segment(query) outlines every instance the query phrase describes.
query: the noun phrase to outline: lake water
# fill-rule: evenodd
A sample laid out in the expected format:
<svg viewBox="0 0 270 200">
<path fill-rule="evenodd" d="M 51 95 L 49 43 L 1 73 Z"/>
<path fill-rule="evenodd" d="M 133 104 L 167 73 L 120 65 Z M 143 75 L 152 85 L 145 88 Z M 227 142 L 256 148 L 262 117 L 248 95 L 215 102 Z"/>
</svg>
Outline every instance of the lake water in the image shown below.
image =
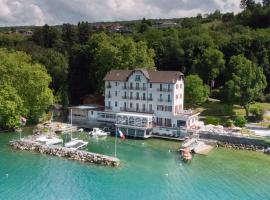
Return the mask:
<svg viewBox="0 0 270 200">
<path fill-rule="evenodd" d="M 8 141 L 13 138 L 19 138 L 17 133 L 0 133 L 0 199 L 15 200 L 15 199 L 26 200 L 101 200 L 105 199 L 120 200 L 128 199 L 135 200 L 139 199 L 146 200 L 162 200 L 167 199 L 174 200 L 252 200 L 256 199 L 265 200 L 270 200 L 270 156 L 254 152 L 217 149 L 211 152 L 209 156 L 200 156 L 196 155 L 190 164 L 182 163 L 177 149 L 180 143 L 153 139 L 145 140 L 118 140 L 117 156 L 123 161 L 120 168 L 114 168 L 97 166 L 45 155 L 36 154 L 32 152 L 12 150 L 8 145 Z M 109 155 L 114 155 L 114 138 L 110 137 L 106 139 L 95 139 L 82 136 L 89 140 L 88 150 Z"/>
</svg>

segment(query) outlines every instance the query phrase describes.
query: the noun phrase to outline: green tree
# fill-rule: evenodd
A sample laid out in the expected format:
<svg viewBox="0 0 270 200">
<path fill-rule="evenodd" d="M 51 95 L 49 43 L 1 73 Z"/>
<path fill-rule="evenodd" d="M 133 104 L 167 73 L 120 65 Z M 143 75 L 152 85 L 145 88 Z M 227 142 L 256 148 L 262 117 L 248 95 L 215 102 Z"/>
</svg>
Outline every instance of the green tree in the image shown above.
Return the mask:
<svg viewBox="0 0 270 200">
<path fill-rule="evenodd" d="M 153 50 L 148 48 L 146 43 L 141 41 L 142 42 L 134 42 L 132 38 L 122 36 L 118 35 L 111 37 L 103 33 L 100 34 L 96 34 L 91 37 L 90 46 L 93 50 L 92 52 L 94 59 L 95 66 L 97 66 L 96 76 L 97 78 L 98 88 L 102 89 L 103 83 L 103 78 L 107 72 L 113 69 L 125 69 L 146 68 L 154 68 L 154 59 L 153 59 L 155 55 Z"/>
<path fill-rule="evenodd" d="M 208 99 L 209 95 L 209 87 L 206 85 L 204 85 L 202 79 L 200 79 L 200 77 L 196 75 L 190 75 L 186 77 L 185 82 L 185 101 L 192 104 L 202 103 L 206 101 Z"/>
<path fill-rule="evenodd" d="M 263 0 L 263 6 L 270 6 L 270 0 Z"/>
<path fill-rule="evenodd" d="M 249 115 L 249 109 L 250 105 L 254 100 L 257 97 L 262 93 L 266 86 L 266 79 L 262 68 L 253 63 L 242 55 L 237 55 L 239 56 L 233 56 L 231 59 L 229 64 L 233 70 L 232 78 L 230 82 L 230 86 L 232 87 L 233 93 L 233 97 L 232 101 L 237 102 L 239 102 L 241 106 L 243 106 L 246 112 L 246 117 L 250 116 Z"/>
<path fill-rule="evenodd" d="M 30 56 L 22 52 L 10 52 L 5 49 L 0 49 L 0 83 L 9 85 L 13 88 L 12 92 L 17 94 L 23 102 L 23 106 L 24 116 L 28 118 L 33 121 L 37 121 L 38 119 L 46 110 L 53 102 L 53 96 L 52 92 L 48 87 L 51 81 L 50 77 L 47 73 L 45 68 L 41 65 L 33 62 Z"/>
<path fill-rule="evenodd" d="M 240 3 L 240 7 L 243 9 L 252 9 L 255 5 L 256 4 L 254 0 L 241 0 Z"/>
<path fill-rule="evenodd" d="M 213 82 L 225 68 L 225 63 L 224 56 L 222 52 L 216 49 L 210 47 L 208 48 L 207 48 L 203 54 L 203 55 L 199 62 L 199 69 L 198 70 L 204 79 L 205 82 L 212 86 L 211 81 Z"/>
<path fill-rule="evenodd" d="M 23 115 L 23 103 L 22 99 L 18 96 L 16 89 L 7 83 L 2 83 L 0 82 L 1 85 L 0 90 L 0 127 L 9 128 L 18 127 L 20 123 L 20 116 Z"/>
</svg>

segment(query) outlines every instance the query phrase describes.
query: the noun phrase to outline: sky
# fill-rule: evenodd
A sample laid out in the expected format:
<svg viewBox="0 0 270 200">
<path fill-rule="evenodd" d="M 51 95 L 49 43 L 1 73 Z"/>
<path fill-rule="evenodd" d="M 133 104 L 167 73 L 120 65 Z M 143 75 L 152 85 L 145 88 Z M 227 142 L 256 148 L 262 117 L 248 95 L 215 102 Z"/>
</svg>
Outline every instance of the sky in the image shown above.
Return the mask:
<svg viewBox="0 0 270 200">
<path fill-rule="evenodd" d="M 102 21 L 113 21 L 130 20 L 146 18 L 177 18 L 195 16 L 199 13 L 203 14 L 206 13 L 213 12 L 218 9 L 224 12 L 234 12 L 236 13 L 240 11 L 239 5 L 240 0 L 0 0 L 0 26 L 36 25 L 42 25 L 47 24 L 51 25 L 67 23 L 73 23 L 75 24 L 79 21 L 99 22 Z"/>
</svg>

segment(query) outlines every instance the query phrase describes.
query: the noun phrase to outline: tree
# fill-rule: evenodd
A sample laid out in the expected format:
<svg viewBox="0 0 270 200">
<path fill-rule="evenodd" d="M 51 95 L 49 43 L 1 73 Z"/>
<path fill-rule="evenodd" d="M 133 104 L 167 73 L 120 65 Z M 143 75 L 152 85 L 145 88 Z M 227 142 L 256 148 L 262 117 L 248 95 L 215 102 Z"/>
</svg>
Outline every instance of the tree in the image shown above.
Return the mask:
<svg viewBox="0 0 270 200">
<path fill-rule="evenodd" d="M 213 84 L 212 85 L 213 82 L 219 75 L 224 69 L 225 65 L 225 61 L 223 57 L 224 57 L 223 53 L 220 51 L 211 47 L 210 47 L 208 48 L 207 48 L 203 54 L 203 55 L 198 64 L 200 69 L 198 69 L 205 82 L 212 86 L 209 87 L 212 88 Z"/>
<path fill-rule="evenodd" d="M 263 0 L 263 6 L 268 7 L 266 6 L 270 6 L 270 0 Z"/>
<path fill-rule="evenodd" d="M 51 80 L 50 76 L 47 73 L 45 68 L 41 65 L 34 62 L 33 61 L 30 56 L 22 52 L 10 52 L 5 49 L 0 49 L 0 81 L 1 85 L 10 85 L 1 93 L 6 93 L 14 95 L 19 97 L 22 102 L 22 108 L 23 112 L 22 114 L 31 121 L 37 121 L 42 115 L 46 110 L 53 102 L 53 96 L 52 92 L 48 87 Z M 13 107 L 18 107 L 20 101 L 16 99 L 18 105 L 13 105 Z M 7 99 L 9 100 L 9 98 L 4 98 Z"/>
<path fill-rule="evenodd" d="M 232 78 L 230 81 L 230 86 L 232 87 L 233 93 L 233 97 L 232 101 L 237 102 L 239 102 L 241 106 L 243 106 L 246 112 L 246 117 L 250 116 L 249 115 L 249 109 L 250 105 L 254 100 L 257 97 L 262 93 L 266 86 L 266 79 L 262 68 L 253 63 L 242 55 L 237 55 L 239 56 L 234 56 L 230 59 L 230 63 L 229 64 L 233 70 Z"/>
<path fill-rule="evenodd" d="M 98 87 L 102 93 L 103 82 L 103 78 L 106 74 L 106 73 L 112 69 L 124 69 L 147 68 L 154 68 L 154 59 L 153 59 L 155 55 L 153 50 L 148 48 L 146 43 L 141 41 L 136 43 L 132 38 L 128 37 L 124 37 L 120 35 L 118 35 L 111 37 L 103 33 L 100 34 L 94 34 L 91 38 L 90 44 L 90 48 L 93 49 L 92 53 L 93 55 L 94 63 L 97 68 L 96 74 Z"/>
<path fill-rule="evenodd" d="M 20 117 L 23 113 L 23 103 L 22 99 L 18 96 L 16 89 L 7 83 L 2 83 L 0 82 L 1 85 L 0 90 L 0 127 L 9 128 L 18 127 L 20 123 Z"/>
<path fill-rule="evenodd" d="M 82 44 L 86 44 L 86 43 L 89 39 L 91 30 L 90 27 L 89 23 L 87 22 L 79 22 L 78 25 L 78 38 L 80 43 Z"/>
<path fill-rule="evenodd" d="M 186 77 L 185 82 L 185 101 L 192 104 L 202 103 L 206 101 L 208 99 L 209 95 L 209 87 L 206 85 L 204 85 L 202 79 L 200 79 L 200 77 L 196 75 L 190 75 Z"/>
<path fill-rule="evenodd" d="M 256 4 L 254 0 L 241 0 L 240 3 L 240 7 L 243 9 L 252 9 L 255 5 Z"/>
</svg>

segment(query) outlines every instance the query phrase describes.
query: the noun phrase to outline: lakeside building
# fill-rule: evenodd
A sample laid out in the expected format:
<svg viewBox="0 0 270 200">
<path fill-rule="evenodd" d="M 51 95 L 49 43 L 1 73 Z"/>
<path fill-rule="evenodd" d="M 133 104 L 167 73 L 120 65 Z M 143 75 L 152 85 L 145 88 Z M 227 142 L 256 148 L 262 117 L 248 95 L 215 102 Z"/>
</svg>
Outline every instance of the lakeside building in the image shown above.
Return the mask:
<svg viewBox="0 0 270 200">
<path fill-rule="evenodd" d="M 159 71 L 152 69 L 148 70 L 144 69 L 139 69 L 135 70 L 112 70 L 108 72 L 104 79 L 105 83 L 105 90 L 104 94 L 105 98 L 105 107 L 103 108 L 99 106 L 86 106 L 72 107 L 73 111 L 73 119 L 76 123 L 81 122 L 94 124 L 110 123 L 121 129 L 124 134 L 129 136 L 146 138 L 151 136 L 152 134 L 165 135 L 180 135 L 186 129 L 195 128 L 198 124 L 198 115 L 200 114 L 190 110 L 184 110 L 184 75 L 178 71 Z"/>
</svg>

